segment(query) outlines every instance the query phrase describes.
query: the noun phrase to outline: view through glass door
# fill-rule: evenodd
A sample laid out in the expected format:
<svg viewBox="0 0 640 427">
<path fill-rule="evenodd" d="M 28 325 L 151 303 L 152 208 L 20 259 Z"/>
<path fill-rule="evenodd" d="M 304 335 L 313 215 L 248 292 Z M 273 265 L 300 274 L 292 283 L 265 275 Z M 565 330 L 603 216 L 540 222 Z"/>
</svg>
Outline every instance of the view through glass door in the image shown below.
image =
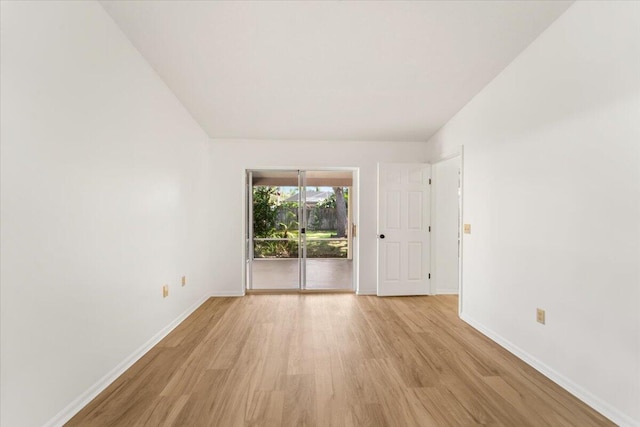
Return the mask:
<svg viewBox="0 0 640 427">
<path fill-rule="evenodd" d="M 351 171 L 310 170 L 304 171 L 292 171 L 254 170 L 248 172 L 248 189 L 249 215 L 247 239 L 247 290 L 353 290 L 353 267 L 352 216 L 353 208 L 349 202 L 349 195 L 352 191 L 353 180 Z"/>
</svg>

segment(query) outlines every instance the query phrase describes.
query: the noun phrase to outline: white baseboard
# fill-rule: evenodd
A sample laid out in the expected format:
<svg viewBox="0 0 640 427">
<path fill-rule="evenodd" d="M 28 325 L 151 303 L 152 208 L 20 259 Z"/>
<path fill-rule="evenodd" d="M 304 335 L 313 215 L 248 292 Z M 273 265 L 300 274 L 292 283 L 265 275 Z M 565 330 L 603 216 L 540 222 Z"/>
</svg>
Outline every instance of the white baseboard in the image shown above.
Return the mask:
<svg viewBox="0 0 640 427">
<path fill-rule="evenodd" d="M 441 290 L 436 290 L 436 295 L 458 295 L 459 293 L 458 289 L 445 289 Z"/>
<path fill-rule="evenodd" d="M 222 291 L 216 291 L 212 293 L 211 297 L 240 297 L 245 295 L 245 291 L 229 290 L 226 290 Z"/>
<path fill-rule="evenodd" d="M 208 299 L 210 296 L 203 296 L 191 306 L 134 352 L 98 381 L 86 391 L 79 396 L 63 409 L 42 427 L 56 427 L 61 426 L 67 422 L 129 368 L 165 337 Z"/>
<path fill-rule="evenodd" d="M 585 403 L 621 427 L 640 427 L 640 421 L 633 420 L 632 418 L 573 382 L 558 372 L 490 329 L 485 327 L 474 319 L 464 313 L 460 313 L 460 318 L 474 328 L 504 348 L 547 377 Z"/>
<path fill-rule="evenodd" d="M 377 295 L 376 291 L 374 289 L 373 291 L 369 290 L 362 290 L 364 291 L 360 291 L 356 292 L 356 295 L 369 296 L 373 296 Z"/>
</svg>

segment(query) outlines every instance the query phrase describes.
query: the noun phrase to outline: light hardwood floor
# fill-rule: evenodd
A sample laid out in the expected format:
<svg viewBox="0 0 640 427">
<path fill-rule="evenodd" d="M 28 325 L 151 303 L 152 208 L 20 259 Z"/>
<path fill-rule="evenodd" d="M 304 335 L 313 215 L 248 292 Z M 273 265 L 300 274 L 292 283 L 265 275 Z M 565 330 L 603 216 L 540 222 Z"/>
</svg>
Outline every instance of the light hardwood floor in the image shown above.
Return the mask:
<svg viewBox="0 0 640 427">
<path fill-rule="evenodd" d="M 456 296 L 382 298 L 341 294 L 251 295 L 240 298 L 220 298 L 210 299 L 70 421 L 69 426 L 350 426 L 600 426 L 613 424 L 527 365 L 458 319 Z"/>
</svg>

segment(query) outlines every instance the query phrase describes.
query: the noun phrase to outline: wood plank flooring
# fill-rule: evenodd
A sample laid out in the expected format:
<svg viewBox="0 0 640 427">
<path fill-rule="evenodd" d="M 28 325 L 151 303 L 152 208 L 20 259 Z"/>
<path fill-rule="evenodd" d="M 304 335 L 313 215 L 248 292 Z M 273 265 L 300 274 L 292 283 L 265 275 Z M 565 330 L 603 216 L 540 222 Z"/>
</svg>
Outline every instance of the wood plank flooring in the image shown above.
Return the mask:
<svg viewBox="0 0 640 427">
<path fill-rule="evenodd" d="M 306 294 L 302 295 L 250 295 L 240 298 L 213 298 L 208 301 L 73 418 L 67 426 L 474 426 L 604 426 L 613 424 L 536 371 L 458 319 L 456 296 L 382 298 L 344 294 Z"/>
</svg>

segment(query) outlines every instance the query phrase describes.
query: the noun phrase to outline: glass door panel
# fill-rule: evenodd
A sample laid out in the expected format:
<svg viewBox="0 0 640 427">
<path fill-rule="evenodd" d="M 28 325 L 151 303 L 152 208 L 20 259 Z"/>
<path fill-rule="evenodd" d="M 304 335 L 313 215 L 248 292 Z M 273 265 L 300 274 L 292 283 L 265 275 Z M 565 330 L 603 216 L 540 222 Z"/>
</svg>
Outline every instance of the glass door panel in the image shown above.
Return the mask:
<svg viewBox="0 0 640 427">
<path fill-rule="evenodd" d="M 251 171 L 252 182 L 251 195 L 251 237 L 252 245 L 249 256 L 251 261 L 249 279 L 249 289 L 259 290 L 300 289 L 300 238 L 299 228 L 300 204 L 299 179 L 299 171 Z"/>
<path fill-rule="evenodd" d="M 342 171 L 304 171 L 301 176 L 303 183 L 301 203 L 302 217 L 305 232 L 302 241 L 302 267 L 303 289 L 312 290 L 328 289 L 339 290 L 352 290 L 353 269 L 349 242 L 351 237 L 349 224 L 351 223 L 348 205 L 348 196 L 352 181 L 351 173 Z"/>
</svg>

